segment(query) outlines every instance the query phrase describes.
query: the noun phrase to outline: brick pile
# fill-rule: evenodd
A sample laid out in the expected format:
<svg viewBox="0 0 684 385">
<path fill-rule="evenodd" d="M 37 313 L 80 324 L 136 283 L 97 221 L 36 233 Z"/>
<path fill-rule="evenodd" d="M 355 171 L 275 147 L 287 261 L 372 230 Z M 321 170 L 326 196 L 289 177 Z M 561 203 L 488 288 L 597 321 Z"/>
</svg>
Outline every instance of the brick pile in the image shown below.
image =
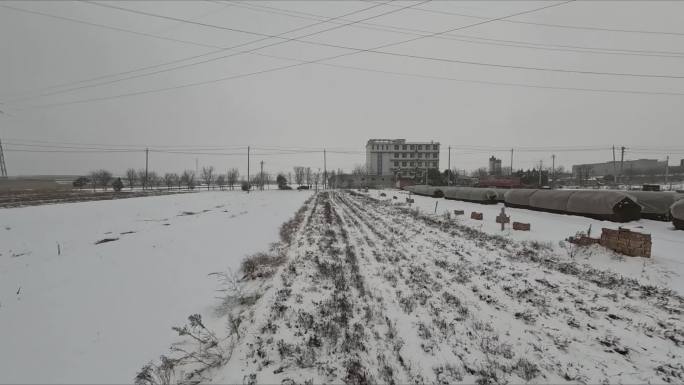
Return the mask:
<svg viewBox="0 0 684 385">
<path fill-rule="evenodd" d="M 617 252 L 629 256 L 634 256 L 649 257 L 650 259 L 652 242 L 650 234 L 644 234 L 621 228 L 617 230 L 603 228 L 599 244 Z"/>
<path fill-rule="evenodd" d="M 530 223 L 514 222 L 513 223 L 513 230 L 524 231 L 530 231 L 531 228 Z"/>
</svg>

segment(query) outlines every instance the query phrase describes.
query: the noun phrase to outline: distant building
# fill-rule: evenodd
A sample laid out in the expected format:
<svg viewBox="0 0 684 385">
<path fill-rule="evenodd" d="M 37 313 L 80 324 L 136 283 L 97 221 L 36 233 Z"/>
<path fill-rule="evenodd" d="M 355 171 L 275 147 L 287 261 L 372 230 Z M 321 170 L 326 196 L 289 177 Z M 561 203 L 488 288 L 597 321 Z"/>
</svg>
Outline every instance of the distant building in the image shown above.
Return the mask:
<svg viewBox="0 0 684 385">
<path fill-rule="evenodd" d="M 434 141 L 426 142 L 408 142 L 404 139 L 372 139 L 367 142 L 366 149 L 366 168 L 369 175 L 376 176 L 413 177 L 417 175 L 423 175 L 429 169 L 439 169 L 439 158 L 440 144 Z"/>
<path fill-rule="evenodd" d="M 619 175 L 621 168 L 621 161 L 588 164 L 572 165 L 572 171 L 573 177 L 579 177 L 580 173 L 584 177 L 594 177 L 610 175 Z M 640 174 L 660 171 L 664 172 L 666 165 L 666 161 L 659 161 L 655 159 L 639 159 L 637 160 L 631 160 L 622 162 L 622 174 Z"/>
<path fill-rule="evenodd" d="M 684 159 L 681 159 L 680 163 L 680 167 L 684 167 Z"/>
<path fill-rule="evenodd" d="M 493 156 L 492 155 L 489 159 L 489 175 L 499 176 L 502 175 L 502 163 L 501 159 L 498 159 Z"/>
</svg>

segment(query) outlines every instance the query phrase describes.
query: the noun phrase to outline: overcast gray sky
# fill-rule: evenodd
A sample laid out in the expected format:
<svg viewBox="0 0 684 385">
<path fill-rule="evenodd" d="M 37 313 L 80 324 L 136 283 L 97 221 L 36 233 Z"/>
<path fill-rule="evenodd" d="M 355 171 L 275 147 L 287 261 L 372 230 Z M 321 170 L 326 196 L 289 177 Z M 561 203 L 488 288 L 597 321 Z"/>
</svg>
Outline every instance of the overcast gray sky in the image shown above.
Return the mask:
<svg viewBox="0 0 684 385">
<path fill-rule="evenodd" d="M 119 173 L 130 167 L 144 168 L 144 152 L 100 152 L 97 147 L 173 149 L 176 153 L 151 152 L 150 168 L 162 172 L 194 169 L 196 163 L 215 166 L 221 171 L 234 166 L 247 173 L 243 146 L 278 148 L 254 150 L 253 166 L 263 159 L 266 171 L 288 171 L 295 165 L 323 168 L 322 153 L 282 154 L 282 148 L 330 148 L 328 169 L 349 168 L 364 161 L 363 147 L 369 138 L 401 138 L 442 142 L 441 169 L 447 166 L 447 147 L 452 144 L 452 167 L 470 169 L 485 166 L 489 155 L 501 156 L 506 166 L 511 154 L 503 148 L 516 147 L 514 167 L 530 168 L 542 160 L 547 166 L 554 152 L 560 165 L 613 159 L 610 145 L 627 146 L 626 159 L 671 157 L 672 165 L 684 157 L 684 1 L 577 1 L 444 34 L 375 50 L 412 56 L 390 55 L 339 48 L 370 49 L 559 3 L 550 1 L 433 1 L 429 2 L 309 1 L 131 1 L 97 2 L 138 12 L 125 11 L 87 2 L 63 1 L 1 1 L 0 6 L 0 130 L 9 174 L 76 174 L 103 167 Z M 355 53 L 334 59 L 240 77 L 234 77 L 344 54 Z M 316 23 L 320 24 L 283 35 L 319 45 L 267 37 Z M 196 65 L 186 65 L 276 43 L 281 44 Z M 369 20 L 322 33 L 314 33 L 362 19 Z M 239 45 L 243 46 L 184 61 L 180 60 Z M 205 147 L 220 148 L 221 155 L 208 155 Z M 325 24 L 319 21 L 357 12 Z M 162 89 L 203 82 L 198 85 L 172 89 Z M 180 65 L 185 67 L 144 76 Z"/>
</svg>

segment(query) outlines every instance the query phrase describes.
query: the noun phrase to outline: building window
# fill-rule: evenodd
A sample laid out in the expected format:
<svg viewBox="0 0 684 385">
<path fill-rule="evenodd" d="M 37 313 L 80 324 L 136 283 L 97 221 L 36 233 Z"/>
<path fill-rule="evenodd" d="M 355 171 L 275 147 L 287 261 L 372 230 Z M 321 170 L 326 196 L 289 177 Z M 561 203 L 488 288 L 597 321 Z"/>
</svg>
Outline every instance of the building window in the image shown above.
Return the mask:
<svg viewBox="0 0 684 385">
<path fill-rule="evenodd" d="M 397 158 L 401 157 L 400 156 L 399 153 L 394 153 L 394 157 Z"/>
<path fill-rule="evenodd" d="M 410 145 L 410 150 L 414 150 L 415 149 L 415 145 Z"/>
<path fill-rule="evenodd" d="M 402 158 L 406 158 L 407 157 L 407 153 L 402 153 Z"/>
<path fill-rule="evenodd" d="M 407 149 L 407 145 L 402 145 L 402 149 L 405 150 Z"/>
<path fill-rule="evenodd" d="M 422 150 L 422 145 L 418 145 L 417 148 L 418 150 Z"/>
<path fill-rule="evenodd" d="M 399 148 L 399 146 L 398 145 L 394 145 L 394 150 L 398 150 Z"/>
<path fill-rule="evenodd" d="M 413 162 L 410 162 L 410 166 L 413 167 L 415 166 L 415 162 L 411 161 Z"/>
<path fill-rule="evenodd" d="M 423 154 L 422 153 L 418 153 L 418 158 L 422 158 Z"/>
<path fill-rule="evenodd" d="M 433 166 L 434 168 L 438 168 L 438 162 L 433 162 Z"/>
<path fill-rule="evenodd" d="M 414 158 L 414 153 L 410 153 L 409 156 L 410 158 Z"/>
<path fill-rule="evenodd" d="M 418 163 L 418 167 L 423 167 L 423 162 L 421 161 L 419 162 Z"/>
<path fill-rule="evenodd" d="M 439 157 L 439 153 L 434 153 L 433 156 L 433 158 L 438 158 Z"/>
<path fill-rule="evenodd" d="M 399 162 L 398 161 L 394 161 L 394 165 L 395 167 L 399 166 Z"/>
<path fill-rule="evenodd" d="M 402 161 L 402 166 L 405 167 L 407 166 L 407 162 L 406 161 Z"/>
<path fill-rule="evenodd" d="M 438 144 L 434 144 L 436 145 L 433 145 L 433 150 L 438 150 L 439 149 L 439 145 Z"/>
</svg>

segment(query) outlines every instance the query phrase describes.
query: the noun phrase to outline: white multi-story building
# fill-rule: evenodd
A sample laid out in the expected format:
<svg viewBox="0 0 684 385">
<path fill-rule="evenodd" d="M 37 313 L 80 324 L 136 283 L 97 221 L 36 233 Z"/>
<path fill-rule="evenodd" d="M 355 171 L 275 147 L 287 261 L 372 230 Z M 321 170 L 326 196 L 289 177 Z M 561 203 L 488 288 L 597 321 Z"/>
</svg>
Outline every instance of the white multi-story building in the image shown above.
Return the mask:
<svg viewBox="0 0 684 385">
<path fill-rule="evenodd" d="M 372 139 L 367 142 L 366 149 L 366 167 L 369 175 L 388 175 L 400 177 L 413 177 L 417 175 L 423 175 L 429 169 L 439 169 L 439 160 L 440 144 L 434 141 L 426 142 L 408 142 L 404 139 Z"/>
</svg>

